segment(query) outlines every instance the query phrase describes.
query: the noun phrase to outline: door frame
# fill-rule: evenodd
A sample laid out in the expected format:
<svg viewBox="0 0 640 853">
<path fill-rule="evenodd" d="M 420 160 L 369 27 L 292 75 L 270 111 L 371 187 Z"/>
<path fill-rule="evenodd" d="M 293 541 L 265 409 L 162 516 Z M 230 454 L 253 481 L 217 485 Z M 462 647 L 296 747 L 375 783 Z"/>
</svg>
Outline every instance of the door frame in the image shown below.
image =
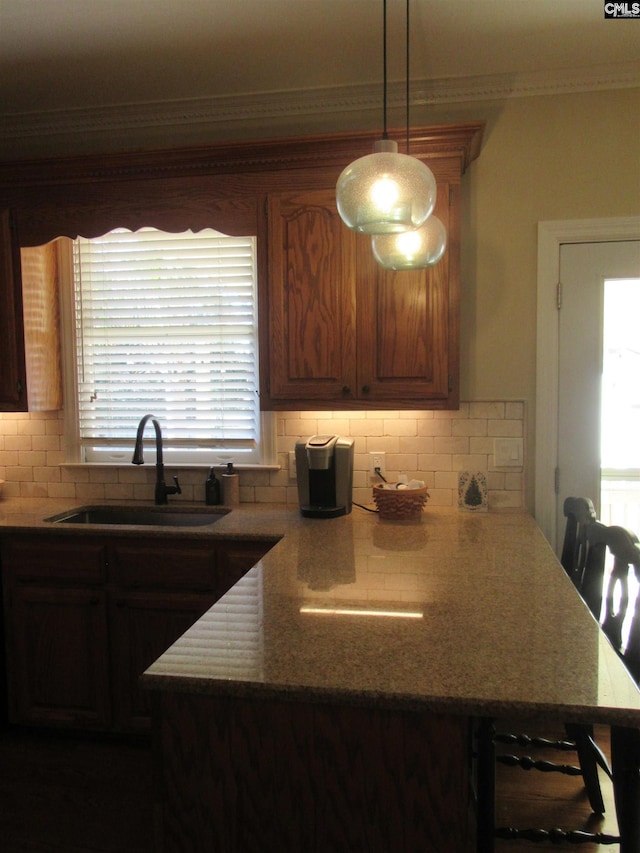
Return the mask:
<svg viewBox="0 0 640 853">
<path fill-rule="evenodd" d="M 640 216 L 602 219 L 542 221 L 538 223 L 537 324 L 535 447 L 535 518 L 545 536 L 557 552 L 555 471 L 558 457 L 558 386 L 559 326 L 557 296 L 560 271 L 560 249 L 562 244 L 624 241 L 640 239 Z"/>
</svg>

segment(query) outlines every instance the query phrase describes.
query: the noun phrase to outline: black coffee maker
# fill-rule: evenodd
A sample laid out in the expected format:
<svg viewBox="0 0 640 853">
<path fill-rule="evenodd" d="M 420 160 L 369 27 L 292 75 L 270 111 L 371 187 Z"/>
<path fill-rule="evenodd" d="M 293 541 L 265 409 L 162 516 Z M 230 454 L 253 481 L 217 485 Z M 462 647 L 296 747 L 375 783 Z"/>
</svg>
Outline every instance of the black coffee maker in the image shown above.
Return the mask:
<svg viewBox="0 0 640 853">
<path fill-rule="evenodd" d="M 331 518 L 350 513 L 352 509 L 352 498 L 354 447 L 354 439 L 344 438 L 334 435 L 313 435 L 306 441 L 297 442 L 295 448 L 296 471 L 300 509 L 303 516 L 318 518 Z"/>
</svg>

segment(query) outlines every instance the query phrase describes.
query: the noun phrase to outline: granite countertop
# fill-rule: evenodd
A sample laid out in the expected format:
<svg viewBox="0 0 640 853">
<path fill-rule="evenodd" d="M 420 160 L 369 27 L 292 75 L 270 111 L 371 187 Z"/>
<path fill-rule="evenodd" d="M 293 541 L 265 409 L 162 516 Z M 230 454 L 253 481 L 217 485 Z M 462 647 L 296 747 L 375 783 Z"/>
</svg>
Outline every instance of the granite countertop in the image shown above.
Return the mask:
<svg viewBox="0 0 640 853">
<path fill-rule="evenodd" d="M 640 726 L 640 693 L 567 577 L 533 519 L 525 512 L 469 513 L 427 506 L 419 524 L 386 522 L 355 506 L 351 515 L 335 519 L 303 519 L 294 506 L 242 504 L 209 528 L 144 529 L 145 535 L 160 536 L 271 538 L 276 543 L 260 561 L 144 673 L 143 682 L 150 689 L 351 703 L 477 715 L 519 715 Z M 43 519 L 69 508 L 70 502 L 7 500 L 0 502 L 0 531 L 21 529 L 105 534 L 105 528 L 92 525 L 53 525 Z M 139 528 L 110 528 L 119 535 L 142 535 Z"/>
</svg>

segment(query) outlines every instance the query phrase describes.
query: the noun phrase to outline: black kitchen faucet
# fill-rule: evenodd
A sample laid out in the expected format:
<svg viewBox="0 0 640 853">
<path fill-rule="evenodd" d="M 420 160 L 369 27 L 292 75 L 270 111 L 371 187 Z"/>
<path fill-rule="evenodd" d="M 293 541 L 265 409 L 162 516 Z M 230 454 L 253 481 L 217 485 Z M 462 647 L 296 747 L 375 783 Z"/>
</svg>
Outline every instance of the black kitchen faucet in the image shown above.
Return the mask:
<svg viewBox="0 0 640 853">
<path fill-rule="evenodd" d="M 143 453 L 143 437 L 145 426 L 150 419 L 154 425 L 156 441 L 156 472 L 155 505 L 164 505 L 168 503 L 167 496 L 171 494 L 182 494 L 177 475 L 173 477 L 175 485 L 169 487 L 164 481 L 163 447 L 161 428 L 159 422 L 153 414 L 147 414 L 140 421 L 138 426 L 132 464 L 139 465 L 144 464 Z"/>
</svg>

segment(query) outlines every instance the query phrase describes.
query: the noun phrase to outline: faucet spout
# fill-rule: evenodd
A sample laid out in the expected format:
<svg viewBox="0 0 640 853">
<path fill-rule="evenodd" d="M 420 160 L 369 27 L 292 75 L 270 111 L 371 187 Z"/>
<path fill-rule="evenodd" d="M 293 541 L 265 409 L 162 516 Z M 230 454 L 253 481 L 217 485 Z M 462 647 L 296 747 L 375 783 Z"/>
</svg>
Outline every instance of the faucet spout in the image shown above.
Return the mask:
<svg viewBox="0 0 640 853">
<path fill-rule="evenodd" d="M 137 431 L 132 464 L 139 465 L 144 464 L 143 453 L 143 438 L 146 425 L 150 419 L 154 425 L 156 444 L 156 472 L 155 505 L 164 505 L 168 503 L 167 494 L 181 494 L 181 489 L 177 477 L 173 477 L 175 485 L 167 486 L 164 479 L 163 446 L 161 428 L 159 422 L 153 414 L 147 414 L 140 420 Z"/>
</svg>

